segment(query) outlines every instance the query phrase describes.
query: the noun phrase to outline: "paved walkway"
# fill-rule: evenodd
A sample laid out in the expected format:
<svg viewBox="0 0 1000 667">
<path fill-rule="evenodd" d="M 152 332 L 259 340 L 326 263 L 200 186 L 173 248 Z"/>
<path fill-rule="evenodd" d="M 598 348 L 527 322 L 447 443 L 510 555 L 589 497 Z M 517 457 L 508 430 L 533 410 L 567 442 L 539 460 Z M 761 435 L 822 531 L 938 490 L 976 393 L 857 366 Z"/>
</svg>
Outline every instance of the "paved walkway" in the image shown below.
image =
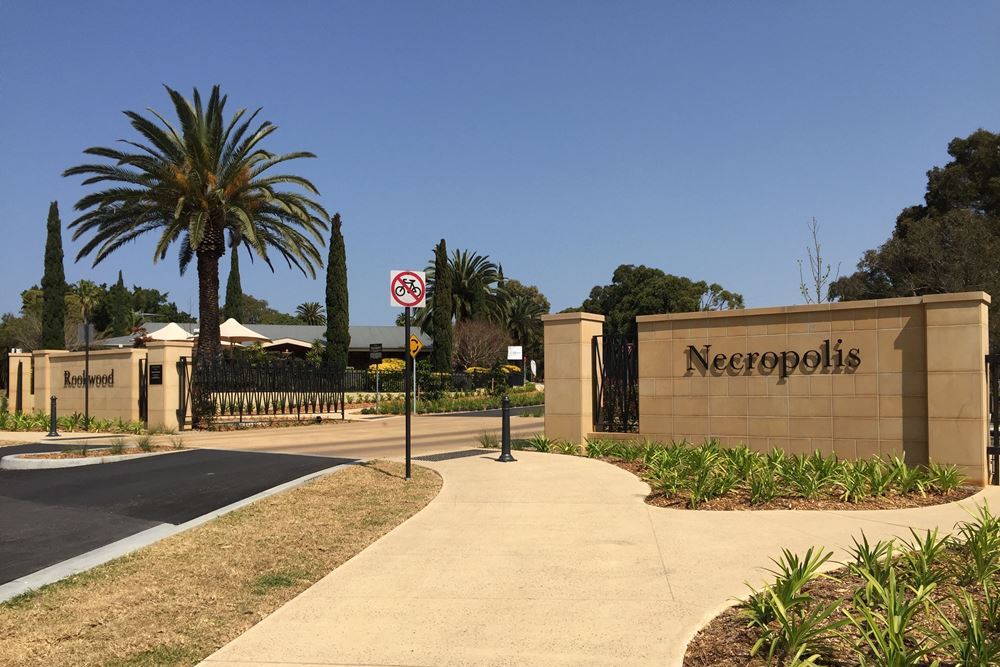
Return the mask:
<svg viewBox="0 0 1000 667">
<path fill-rule="evenodd" d="M 863 530 L 872 538 L 908 534 L 906 526 L 948 528 L 968 515 L 956 504 L 923 509 L 876 512 L 691 512 L 650 507 L 642 501 L 649 488 L 629 473 L 596 460 L 517 451 L 518 463 L 500 464 L 480 454 L 425 464 L 442 473 L 445 487 L 428 507 L 206 660 L 206 666 L 265 665 L 467 666 L 472 665 L 680 665 L 688 639 L 734 597 L 745 595 L 744 581 L 762 581 L 762 568 L 785 546 L 800 552 L 813 545 L 842 548 Z M 1000 508 L 1000 488 L 993 487 L 976 496 Z"/>
</svg>

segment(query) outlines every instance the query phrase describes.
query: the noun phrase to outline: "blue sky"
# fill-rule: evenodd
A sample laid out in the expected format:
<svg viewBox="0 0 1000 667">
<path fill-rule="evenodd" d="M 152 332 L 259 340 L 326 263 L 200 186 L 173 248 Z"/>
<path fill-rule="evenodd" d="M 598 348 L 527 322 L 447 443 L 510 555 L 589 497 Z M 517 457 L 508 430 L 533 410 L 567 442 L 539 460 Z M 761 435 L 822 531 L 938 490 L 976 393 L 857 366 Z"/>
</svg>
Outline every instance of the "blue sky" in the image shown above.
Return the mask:
<svg viewBox="0 0 1000 667">
<path fill-rule="evenodd" d="M 348 253 L 351 317 L 355 324 L 390 323 L 396 313 L 387 299 L 389 269 L 423 267 L 442 236 L 452 248 L 472 248 L 501 261 L 507 275 L 539 286 L 557 310 L 578 304 L 621 263 L 643 263 L 742 292 L 749 307 L 799 303 L 797 259 L 805 256 L 810 216 L 819 219 L 826 256 L 850 272 L 862 251 L 885 240 L 900 209 L 922 200 L 927 168 L 947 161 L 947 142 L 981 127 L 1000 131 L 1000 3 L 660 2 L 168 2 L 42 2 L 0 0 L 0 221 L 6 238 L 0 311 L 17 310 L 20 290 L 40 279 L 47 202 L 58 199 L 65 223 L 86 189 L 60 172 L 83 161 L 82 149 L 134 136 L 121 110 L 170 109 L 161 83 L 184 90 L 221 83 L 232 108 L 263 106 L 262 116 L 281 126 L 268 145 L 273 151 L 312 150 L 320 157 L 294 166 L 318 184 L 326 207 L 342 212 Z M 164 289 L 183 309 L 197 305 L 195 272 L 179 277 L 175 257 L 151 267 L 152 239 L 139 242 L 93 270 L 88 261 L 71 262 L 80 246 L 66 235 L 67 278 L 113 281 L 120 267 L 127 281 Z M 242 262 L 243 289 L 286 311 L 306 300 L 323 301 L 323 284 L 286 269 Z"/>
</svg>

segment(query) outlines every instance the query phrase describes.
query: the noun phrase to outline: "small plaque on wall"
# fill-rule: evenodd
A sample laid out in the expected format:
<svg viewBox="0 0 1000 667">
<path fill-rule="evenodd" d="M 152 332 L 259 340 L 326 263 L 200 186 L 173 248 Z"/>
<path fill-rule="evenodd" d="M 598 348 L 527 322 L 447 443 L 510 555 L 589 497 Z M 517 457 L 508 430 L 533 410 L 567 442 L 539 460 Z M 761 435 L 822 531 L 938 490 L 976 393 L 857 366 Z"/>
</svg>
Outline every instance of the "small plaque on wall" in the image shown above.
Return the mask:
<svg viewBox="0 0 1000 667">
<path fill-rule="evenodd" d="M 154 385 L 161 385 L 163 378 L 163 367 L 161 364 L 149 365 L 149 384 Z"/>
</svg>

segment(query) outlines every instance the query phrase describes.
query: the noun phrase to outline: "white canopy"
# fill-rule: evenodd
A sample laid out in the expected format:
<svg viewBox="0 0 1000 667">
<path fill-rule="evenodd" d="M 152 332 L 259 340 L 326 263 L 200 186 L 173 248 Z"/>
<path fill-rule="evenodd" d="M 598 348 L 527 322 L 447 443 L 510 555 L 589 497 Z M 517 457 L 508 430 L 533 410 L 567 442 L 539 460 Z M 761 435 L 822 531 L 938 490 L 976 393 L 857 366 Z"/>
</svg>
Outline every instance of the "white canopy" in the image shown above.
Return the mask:
<svg viewBox="0 0 1000 667">
<path fill-rule="evenodd" d="M 164 341 L 181 341 L 191 339 L 192 335 L 177 324 L 172 322 L 165 326 L 147 335 L 145 339 Z"/>
<path fill-rule="evenodd" d="M 261 342 L 270 341 L 269 338 L 258 333 L 241 324 L 233 318 L 229 318 L 220 325 L 220 340 L 232 343 L 253 342 Z"/>
</svg>

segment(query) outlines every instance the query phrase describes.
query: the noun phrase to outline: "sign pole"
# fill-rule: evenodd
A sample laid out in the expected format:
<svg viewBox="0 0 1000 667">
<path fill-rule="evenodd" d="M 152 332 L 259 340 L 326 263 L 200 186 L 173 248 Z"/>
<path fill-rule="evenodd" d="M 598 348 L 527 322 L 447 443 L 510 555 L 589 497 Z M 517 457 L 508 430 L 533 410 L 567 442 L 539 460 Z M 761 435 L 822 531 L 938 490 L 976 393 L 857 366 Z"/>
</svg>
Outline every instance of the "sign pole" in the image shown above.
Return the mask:
<svg viewBox="0 0 1000 667">
<path fill-rule="evenodd" d="M 90 336 L 90 326 L 89 317 L 85 320 L 84 329 L 85 355 L 84 387 L 85 411 L 85 430 L 89 432 L 89 377 L 90 379 L 89 368 Z"/>
<path fill-rule="evenodd" d="M 405 480 L 411 480 L 411 414 L 410 410 L 411 406 L 411 376 L 408 367 L 405 373 Z M 406 362 L 408 365 L 413 364 L 413 357 L 409 353 L 410 327 L 410 319 L 411 307 L 405 306 L 405 333 L 404 350 L 406 350 Z"/>
</svg>

